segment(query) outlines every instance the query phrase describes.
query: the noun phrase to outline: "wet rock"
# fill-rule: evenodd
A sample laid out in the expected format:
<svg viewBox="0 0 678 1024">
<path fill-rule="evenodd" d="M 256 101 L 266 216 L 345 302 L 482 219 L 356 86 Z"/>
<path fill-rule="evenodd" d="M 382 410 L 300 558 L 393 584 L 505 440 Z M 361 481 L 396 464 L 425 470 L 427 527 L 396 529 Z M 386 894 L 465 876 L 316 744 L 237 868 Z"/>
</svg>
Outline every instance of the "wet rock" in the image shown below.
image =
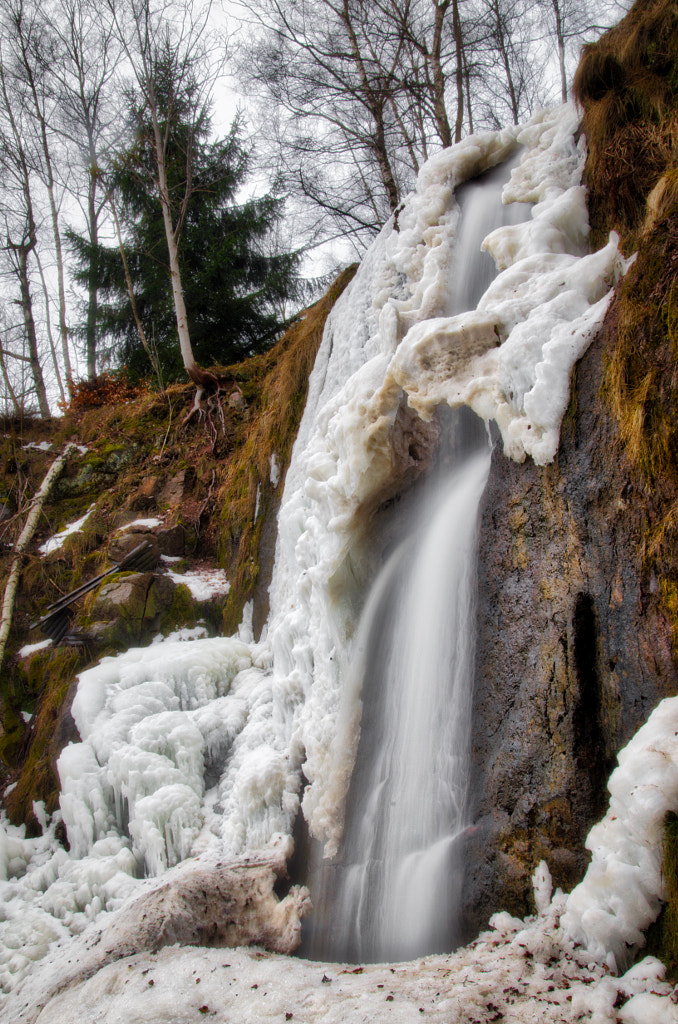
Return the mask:
<svg viewBox="0 0 678 1024">
<path fill-rule="evenodd" d="M 158 495 L 158 501 L 162 504 L 172 507 L 179 505 L 188 494 L 194 485 L 196 476 L 195 471 L 191 466 L 180 471 L 168 480 Z"/>
<path fill-rule="evenodd" d="M 153 568 L 159 563 L 161 551 L 160 545 L 154 534 L 145 531 L 127 530 L 114 536 L 109 543 L 107 551 L 109 558 L 114 562 L 119 563 L 140 544 L 145 541 L 150 547 L 150 552 L 144 555 L 144 567 Z"/>
<path fill-rule="evenodd" d="M 184 528 L 180 525 L 167 528 L 160 528 L 155 532 L 154 537 L 158 544 L 160 553 L 172 557 L 179 557 L 185 555 L 186 545 L 186 537 Z"/>
<path fill-rule="evenodd" d="M 158 632 L 162 623 L 168 622 L 173 626 L 178 625 L 174 620 L 177 616 L 172 615 L 175 595 L 177 588 L 169 577 L 148 572 L 116 574 L 103 585 L 78 623 L 90 640 L 122 650 L 131 645 L 149 642 L 152 636 Z M 189 616 L 193 625 L 195 616 Z"/>
<path fill-rule="evenodd" d="M 497 445 L 482 509 L 479 544 L 476 668 L 474 704 L 471 818 L 478 827 L 469 841 L 464 901 L 468 934 L 476 933 L 499 908 L 520 916 L 532 910 L 530 875 L 541 858 L 547 860 L 555 885 L 569 891 L 581 878 L 588 862 L 584 838 L 607 805 L 606 783 L 619 751 L 663 697 L 675 691 L 678 680 L 671 656 L 670 626 L 643 568 L 644 497 L 617 437 L 616 426 L 599 398 L 605 348 L 615 340 L 605 328 L 576 368 L 570 411 L 563 424 L 559 451 L 553 465 L 538 467 L 528 459 L 522 466 L 508 460 Z"/>
</svg>

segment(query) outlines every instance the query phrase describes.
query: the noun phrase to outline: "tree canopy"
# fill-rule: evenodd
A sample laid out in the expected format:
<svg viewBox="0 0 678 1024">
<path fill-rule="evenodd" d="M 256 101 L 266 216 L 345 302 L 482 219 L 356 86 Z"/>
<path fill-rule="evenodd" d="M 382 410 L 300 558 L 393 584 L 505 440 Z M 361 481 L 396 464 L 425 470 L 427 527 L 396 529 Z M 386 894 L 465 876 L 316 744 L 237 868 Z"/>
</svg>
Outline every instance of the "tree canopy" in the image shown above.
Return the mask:
<svg viewBox="0 0 678 1024">
<path fill-rule="evenodd" d="M 191 341 L 197 362 L 206 364 L 232 362 L 268 348 L 282 326 L 285 303 L 298 289 L 299 256 L 293 253 L 271 254 L 266 251 L 266 238 L 282 213 L 282 201 L 273 194 L 240 202 L 238 195 L 248 177 L 248 156 L 242 145 L 238 121 L 224 139 L 209 141 L 209 121 L 204 117 L 194 126 L 185 119 L 185 104 L 174 103 L 169 127 L 166 165 L 172 214 L 180 238 L 179 259 Z M 125 236 L 124 246 L 139 317 L 150 344 L 155 348 L 165 380 L 183 376 L 183 366 L 176 338 L 176 325 L 162 212 L 148 184 L 154 157 L 142 115 L 133 144 L 116 159 L 107 185 L 114 195 Z M 71 232 L 70 238 L 79 258 L 79 276 L 82 283 L 88 282 L 91 262 L 98 268 L 99 328 L 133 376 L 148 374 L 150 367 L 136 327 L 119 247 L 98 245 L 95 261 L 89 240 Z M 184 201 L 189 153 L 191 196 Z"/>
</svg>

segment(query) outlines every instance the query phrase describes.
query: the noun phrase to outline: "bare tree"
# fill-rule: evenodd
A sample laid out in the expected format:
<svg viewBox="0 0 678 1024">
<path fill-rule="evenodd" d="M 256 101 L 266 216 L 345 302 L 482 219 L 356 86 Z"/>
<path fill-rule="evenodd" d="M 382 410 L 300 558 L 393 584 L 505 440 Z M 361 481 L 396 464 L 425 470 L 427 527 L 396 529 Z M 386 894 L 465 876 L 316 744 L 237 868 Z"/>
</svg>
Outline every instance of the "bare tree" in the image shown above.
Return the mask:
<svg viewBox="0 0 678 1024">
<path fill-rule="evenodd" d="M 0 208 L 4 224 L 2 248 L 8 259 L 11 270 L 18 283 L 20 296 L 18 302 L 22 310 L 28 354 L 15 356 L 26 360 L 30 366 L 41 416 L 47 418 L 51 415 L 39 353 L 39 347 L 34 315 L 29 266 L 30 257 L 37 247 L 38 237 L 33 201 L 30 162 L 22 138 L 22 125 L 17 119 L 4 68 L 0 50 L 0 95 L 4 123 L 0 143 L 0 165 L 4 180 L 4 202 Z"/>
<path fill-rule="evenodd" d="M 210 5 L 202 5 L 199 10 L 188 0 L 176 7 L 147 0 L 106 0 L 118 38 L 132 70 L 134 86 L 127 96 L 136 134 L 151 149 L 150 184 L 161 207 L 168 253 L 170 275 L 180 349 L 186 371 L 197 386 L 196 407 L 201 403 L 203 392 L 218 389 L 218 380 L 196 364 L 191 345 L 179 263 L 179 253 L 182 231 L 189 202 L 194 189 L 191 137 L 208 115 L 215 79 L 221 72 L 224 56 L 216 57 L 217 47 L 206 40 L 206 29 L 210 15 Z M 170 194 L 166 161 L 175 114 L 179 107 L 188 133 L 186 152 L 186 170 L 181 195 Z"/>
<path fill-rule="evenodd" d="M 268 110 L 267 134 L 280 152 L 284 182 L 302 200 L 311 200 L 343 230 L 366 242 L 394 211 L 412 184 L 422 162 L 437 149 L 461 140 L 464 130 L 473 130 L 473 103 L 480 111 L 476 121 L 495 123 L 486 113 L 508 96 L 512 120 L 528 112 L 534 90 L 526 69 L 523 40 L 517 15 L 503 7 L 504 0 L 297 0 L 293 5 L 281 0 L 247 0 L 247 9 L 254 28 L 241 59 L 241 73 L 264 100 Z"/>
<path fill-rule="evenodd" d="M 68 379 L 72 377 L 66 304 L 65 274 L 59 214 L 60 203 L 53 151 L 55 140 L 52 127 L 58 102 L 49 86 L 48 75 L 54 56 L 51 44 L 51 36 L 45 29 L 49 23 L 39 1 L 30 4 L 25 0 L 5 0 L 4 21 L 10 52 L 7 71 L 13 75 L 18 96 L 20 90 L 25 109 L 29 112 L 39 142 L 35 152 L 41 154 L 35 168 L 39 173 L 48 195 L 55 253 L 58 292 L 59 328 L 65 372 Z"/>
<path fill-rule="evenodd" d="M 257 0 L 246 5 L 256 23 L 256 33 L 241 60 L 241 71 L 270 106 L 273 98 L 277 117 L 268 122 L 269 135 L 281 149 L 284 183 L 299 195 L 312 200 L 344 230 L 357 235 L 374 232 L 398 206 L 432 144 L 446 144 L 452 139 L 444 98 L 447 57 L 444 53 L 444 17 L 449 0 L 426 6 L 427 19 L 419 0 L 302 0 L 292 5 L 280 0 Z"/>
<path fill-rule="evenodd" d="M 100 7 L 91 0 L 57 0 L 54 19 L 54 38 L 58 48 L 51 71 L 53 87 L 60 98 L 55 127 L 66 141 L 69 150 L 74 156 L 72 163 L 84 173 L 71 176 L 71 191 L 77 201 L 85 222 L 90 254 L 90 263 L 87 286 L 87 307 L 85 333 L 85 348 L 88 379 L 93 380 L 97 373 L 98 247 L 101 221 L 104 214 L 106 195 L 101 186 L 101 170 L 122 135 L 119 113 L 120 94 L 113 89 L 115 72 L 121 50 L 114 37 L 112 22 L 102 19 Z"/>
</svg>

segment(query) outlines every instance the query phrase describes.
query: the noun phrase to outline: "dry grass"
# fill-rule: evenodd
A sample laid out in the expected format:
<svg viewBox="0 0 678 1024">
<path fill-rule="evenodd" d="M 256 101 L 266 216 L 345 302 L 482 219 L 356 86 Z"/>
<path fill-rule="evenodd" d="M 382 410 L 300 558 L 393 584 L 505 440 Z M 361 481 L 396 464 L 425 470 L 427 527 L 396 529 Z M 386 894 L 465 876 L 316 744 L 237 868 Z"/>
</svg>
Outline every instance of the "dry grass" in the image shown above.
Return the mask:
<svg viewBox="0 0 678 1024">
<path fill-rule="evenodd" d="M 574 93 L 584 109 L 583 126 L 589 149 L 586 171 L 594 247 L 603 243 L 611 229 L 619 230 L 625 252 L 630 253 L 637 245 L 639 231 L 645 219 L 646 200 L 662 176 L 676 166 L 678 154 L 678 6 L 670 0 L 638 0 L 628 15 L 596 43 L 585 46 L 574 82 Z"/>
</svg>

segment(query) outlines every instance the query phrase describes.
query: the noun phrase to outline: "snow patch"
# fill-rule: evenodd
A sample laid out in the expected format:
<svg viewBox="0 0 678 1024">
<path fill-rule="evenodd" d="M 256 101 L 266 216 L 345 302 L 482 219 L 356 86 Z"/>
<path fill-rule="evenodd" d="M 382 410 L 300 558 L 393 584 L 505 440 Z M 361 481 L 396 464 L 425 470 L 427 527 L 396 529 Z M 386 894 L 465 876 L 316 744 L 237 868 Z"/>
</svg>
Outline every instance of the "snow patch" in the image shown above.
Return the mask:
<svg viewBox="0 0 678 1024">
<path fill-rule="evenodd" d="M 585 945 L 596 958 L 607 961 L 612 969 L 625 966 L 645 941 L 643 931 L 657 918 L 665 892 L 661 866 L 664 817 L 667 811 L 678 809 L 678 697 L 664 699 L 618 756 L 618 765 L 609 779 L 610 804 L 606 816 L 590 830 L 586 844 L 593 857 L 583 880 L 570 894 L 563 923 L 572 939 Z"/>
<path fill-rule="evenodd" d="M 225 596 L 230 591 L 230 584 L 223 569 L 204 569 L 188 570 L 183 573 L 178 573 L 168 569 L 166 573 L 176 584 L 182 583 L 188 587 L 194 600 L 206 601 L 218 596 Z"/>
<path fill-rule="evenodd" d="M 18 651 L 18 657 L 25 658 L 30 656 L 40 650 L 46 649 L 52 646 L 52 639 L 49 638 L 45 640 L 31 644 L 25 645 Z"/>
<path fill-rule="evenodd" d="M 163 525 L 163 520 L 153 517 L 137 519 L 119 528 L 118 532 L 123 532 L 133 528 L 137 528 L 151 530 Z"/>
<path fill-rule="evenodd" d="M 40 545 L 38 549 L 42 555 L 50 554 L 62 547 L 67 537 L 77 532 L 81 532 L 84 525 L 95 508 L 95 504 L 92 504 L 84 516 L 72 523 Z"/>
</svg>

